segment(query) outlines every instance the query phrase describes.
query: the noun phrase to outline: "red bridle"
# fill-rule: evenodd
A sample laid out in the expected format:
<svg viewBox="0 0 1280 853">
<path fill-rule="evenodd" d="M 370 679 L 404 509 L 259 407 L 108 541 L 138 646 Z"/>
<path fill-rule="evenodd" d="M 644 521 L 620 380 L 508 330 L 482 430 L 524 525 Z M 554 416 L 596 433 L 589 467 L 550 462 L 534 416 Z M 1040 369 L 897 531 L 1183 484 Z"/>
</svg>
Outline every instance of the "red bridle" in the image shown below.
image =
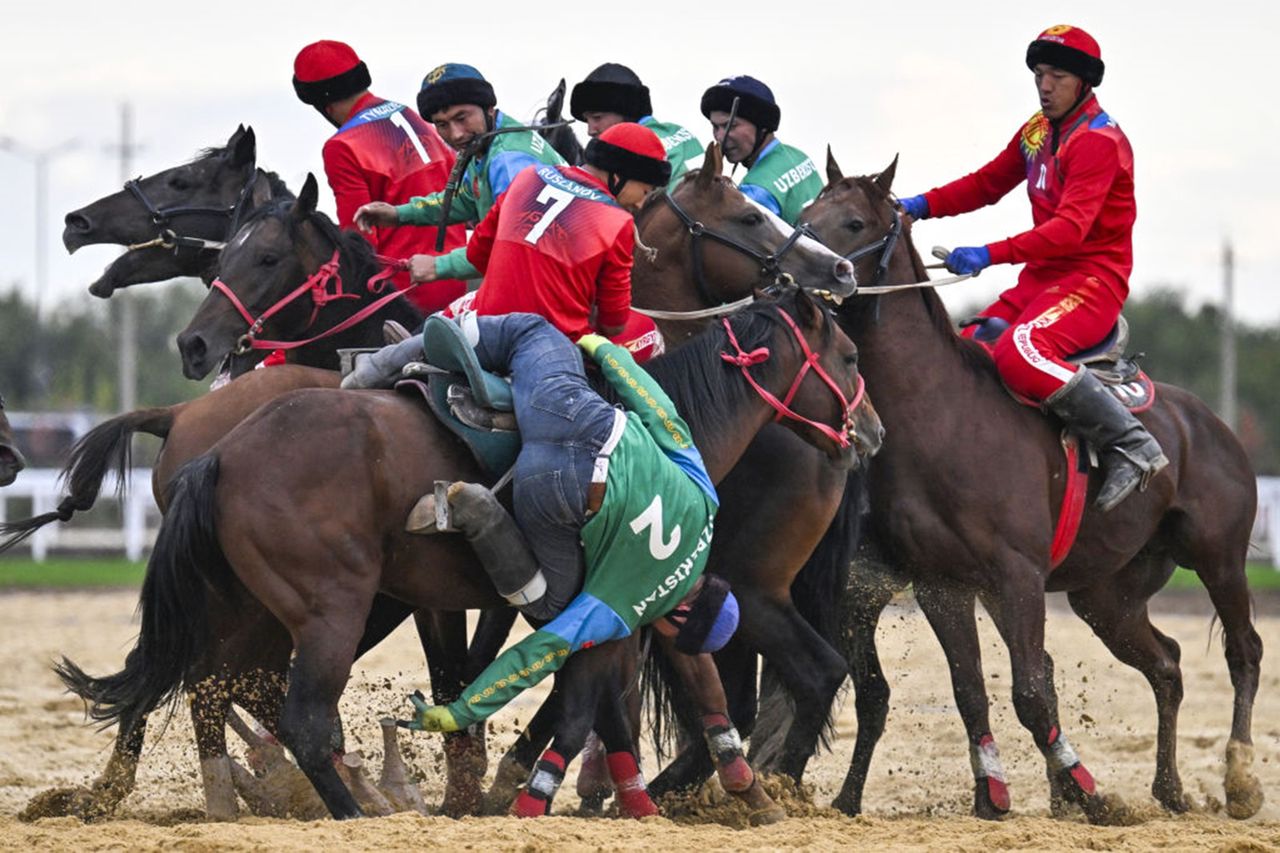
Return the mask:
<svg viewBox="0 0 1280 853">
<path fill-rule="evenodd" d="M 728 318 L 722 320 L 730 342 L 736 350 L 736 354 L 721 352 L 721 358 L 726 362 L 737 365 L 752 388 L 777 412 L 774 423 L 786 418 L 812 426 L 837 443 L 840 448 L 848 448 L 852 442 L 850 437 L 854 431 L 853 413 L 864 397 L 865 384 L 861 374 L 857 373 L 857 385 L 854 399 L 849 401 L 836 383 L 820 364 L 818 354 L 812 351 L 794 320 L 780 308 L 776 308 L 794 334 L 806 358 L 800 367 L 784 399 L 780 401 L 753 378 L 747 368 L 762 363 L 771 356 L 768 347 L 760 347 L 748 353 L 743 350 L 736 337 Z M 843 428 L 838 432 L 828 425 L 805 417 L 790 409 L 790 404 L 810 368 L 827 385 L 839 402 L 844 413 Z"/>
<path fill-rule="evenodd" d="M 310 294 L 312 302 L 312 313 L 305 330 L 309 330 L 314 325 L 322 308 L 331 302 L 342 299 L 360 299 L 359 294 L 344 292 L 340 271 L 340 252 L 335 249 L 333 256 L 299 286 L 255 318 L 231 289 L 219 278 L 211 282 L 211 288 L 220 292 L 227 298 L 249 325 L 248 332 L 239 339 L 234 353 L 241 356 L 253 349 L 286 350 L 303 346 L 339 333 L 361 322 L 393 300 L 400 298 L 418 285 L 402 290 L 393 290 L 334 326 L 310 338 L 296 341 L 267 341 L 258 338 L 266 321 L 305 294 Z M 408 269 L 408 260 L 375 256 L 384 268 L 366 282 L 367 291 L 374 294 L 381 293 L 385 288 L 385 282 L 401 270 Z"/>
</svg>

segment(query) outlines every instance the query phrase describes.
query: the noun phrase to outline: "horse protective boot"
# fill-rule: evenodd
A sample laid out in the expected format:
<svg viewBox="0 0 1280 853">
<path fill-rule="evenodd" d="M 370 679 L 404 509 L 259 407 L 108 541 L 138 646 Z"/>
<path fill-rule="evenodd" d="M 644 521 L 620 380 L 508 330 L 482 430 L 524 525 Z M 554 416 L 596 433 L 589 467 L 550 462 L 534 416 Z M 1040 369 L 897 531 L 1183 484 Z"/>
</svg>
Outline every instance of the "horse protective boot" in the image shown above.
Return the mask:
<svg viewBox="0 0 1280 853">
<path fill-rule="evenodd" d="M 441 512 L 437 494 L 424 496 L 412 511 L 406 529 L 410 532 L 458 531 L 465 535 L 500 595 L 512 605 L 523 610 L 539 601 L 546 591 L 546 581 L 523 535 L 515 521 L 490 490 L 478 483 L 454 482 L 445 489 L 445 512 Z"/>
<path fill-rule="evenodd" d="M 345 371 L 341 383 L 342 389 L 367 389 L 390 388 L 399 380 L 406 365 L 423 360 L 422 338 L 415 335 L 407 339 L 381 348 L 373 352 L 353 352 L 350 372 Z"/>
<path fill-rule="evenodd" d="M 1099 379 L 1082 366 L 1068 382 L 1045 401 L 1045 407 L 1061 418 L 1070 429 L 1079 433 L 1097 449 L 1103 461 L 1104 481 L 1094 504 L 1104 512 L 1111 510 L 1168 464 L 1168 460 L 1157 441 L 1131 412 L 1105 388 Z"/>
</svg>

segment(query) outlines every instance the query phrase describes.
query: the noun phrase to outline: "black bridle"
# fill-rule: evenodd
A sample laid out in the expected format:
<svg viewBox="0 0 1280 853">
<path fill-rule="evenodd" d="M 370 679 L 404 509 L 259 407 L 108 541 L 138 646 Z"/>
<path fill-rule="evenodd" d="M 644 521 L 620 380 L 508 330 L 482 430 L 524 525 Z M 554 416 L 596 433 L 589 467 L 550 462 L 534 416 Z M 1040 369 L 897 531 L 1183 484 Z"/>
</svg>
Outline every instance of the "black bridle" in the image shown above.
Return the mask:
<svg viewBox="0 0 1280 853">
<path fill-rule="evenodd" d="M 901 218 L 891 203 L 892 224 L 886 234 L 878 240 L 844 255 L 845 260 L 855 264 L 862 259 L 875 253 L 880 252 L 875 273 L 868 287 L 875 287 L 881 285 L 887 275 L 890 262 L 903 228 Z"/>
<path fill-rule="evenodd" d="M 797 226 L 793 232 L 777 250 L 766 255 L 730 236 L 708 228 L 703 223 L 692 218 L 676 201 L 670 191 L 663 190 L 662 198 L 685 227 L 691 238 L 691 253 L 693 260 L 693 278 L 699 296 L 708 307 L 723 304 L 724 300 L 718 300 L 711 295 L 705 279 L 702 246 L 702 239 L 705 238 L 721 244 L 751 258 L 760 265 L 762 277 L 772 277 L 772 284 L 783 284 L 792 280 L 790 275 L 781 270 L 782 259 L 797 243 L 802 237 L 813 236 L 806 225 Z"/>
<path fill-rule="evenodd" d="M 228 237 L 237 230 L 242 210 L 258 178 L 257 166 L 251 163 L 248 178 L 242 187 L 235 202 L 229 206 L 200 206 L 178 205 L 165 208 L 157 207 L 147 195 L 141 185 L 141 177 L 126 181 L 124 187 L 142 206 L 158 229 L 156 239 L 130 248 L 138 248 L 156 246 L 172 250 L 176 253 L 181 247 L 220 252 L 224 243 L 178 234 L 171 226 L 172 220 L 178 217 L 203 216 L 225 217 L 228 224 L 226 233 Z"/>
</svg>

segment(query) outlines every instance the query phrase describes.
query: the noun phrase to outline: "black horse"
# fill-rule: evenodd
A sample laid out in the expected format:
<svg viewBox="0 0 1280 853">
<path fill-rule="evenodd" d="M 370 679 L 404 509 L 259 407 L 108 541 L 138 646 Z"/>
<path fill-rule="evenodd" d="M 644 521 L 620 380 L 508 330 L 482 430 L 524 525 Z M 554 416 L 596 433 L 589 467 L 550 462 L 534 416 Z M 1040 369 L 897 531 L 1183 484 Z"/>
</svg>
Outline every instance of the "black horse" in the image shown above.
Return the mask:
<svg viewBox="0 0 1280 853">
<path fill-rule="evenodd" d="M 25 459 L 17 447 L 13 437 L 12 430 L 4 411 L 4 399 L 0 395 L 0 487 L 7 486 L 13 483 L 18 473 L 26 467 Z"/>
</svg>

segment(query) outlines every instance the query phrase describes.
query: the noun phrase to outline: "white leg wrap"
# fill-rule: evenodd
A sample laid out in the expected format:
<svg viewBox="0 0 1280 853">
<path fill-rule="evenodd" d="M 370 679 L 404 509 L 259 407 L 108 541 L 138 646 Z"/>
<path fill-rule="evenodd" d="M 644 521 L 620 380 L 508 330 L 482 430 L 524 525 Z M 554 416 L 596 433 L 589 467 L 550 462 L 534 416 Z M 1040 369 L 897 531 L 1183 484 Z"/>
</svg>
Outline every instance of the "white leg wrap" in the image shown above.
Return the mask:
<svg viewBox="0 0 1280 853">
<path fill-rule="evenodd" d="M 1057 740 L 1049 746 L 1046 752 L 1046 756 L 1050 769 L 1055 772 L 1069 769 L 1080 763 L 1079 757 L 1067 740 L 1064 734 L 1059 732 Z"/>
<path fill-rule="evenodd" d="M 970 755 L 971 765 L 975 779 L 988 778 L 1007 783 L 1006 777 L 996 744 L 993 739 L 986 739 L 978 745 L 970 744 Z"/>
</svg>

